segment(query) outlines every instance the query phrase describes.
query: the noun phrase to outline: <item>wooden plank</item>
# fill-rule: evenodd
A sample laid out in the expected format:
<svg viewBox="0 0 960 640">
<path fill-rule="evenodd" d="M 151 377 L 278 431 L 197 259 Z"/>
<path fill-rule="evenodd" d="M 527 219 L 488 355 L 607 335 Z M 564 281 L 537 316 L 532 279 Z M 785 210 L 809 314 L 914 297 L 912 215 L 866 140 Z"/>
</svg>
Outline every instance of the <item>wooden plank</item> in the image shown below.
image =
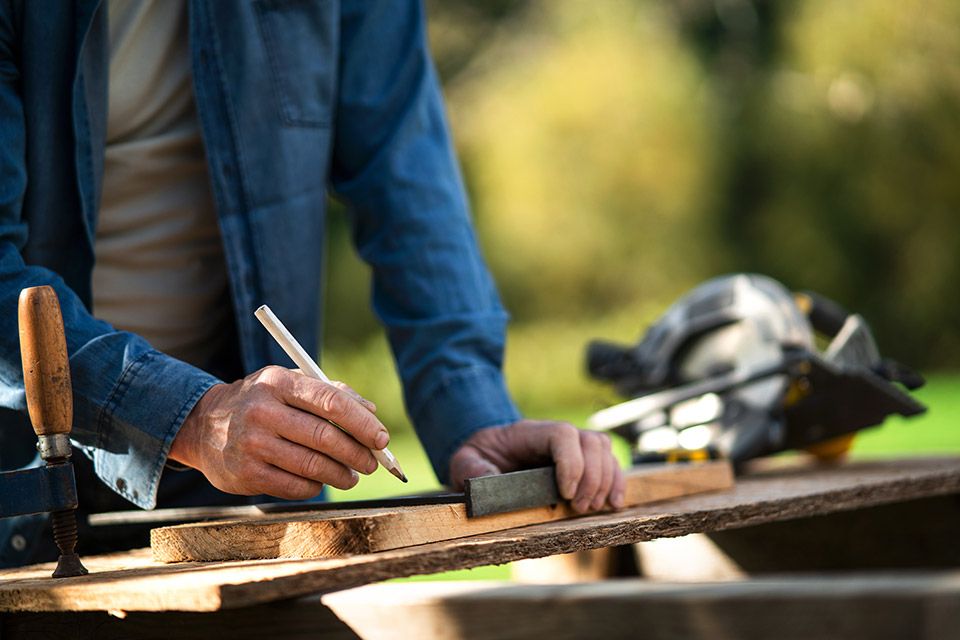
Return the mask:
<svg viewBox="0 0 960 640">
<path fill-rule="evenodd" d="M 132 612 L 128 614 L 101 612 L 53 612 L 0 614 L 0 636 L 5 640 L 119 640 L 208 640 L 212 638 L 228 638 L 232 640 L 259 640 L 277 638 L 284 640 L 357 640 L 361 638 L 315 596 L 223 611 L 203 612 Z"/>
<path fill-rule="evenodd" d="M 960 626 L 960 571 L 934 571 L 905 573 L 811 574 L 707 584 L 659 583 L 634 579 L 565 585 L 519 585 L 483 582 L 386 583 L 293 600 L 213 612 L 132 612 L 121 617 L 102 612 L 0 613 L 0 636 L 7 640 L 62 638 L 109 640 L 199 639 L 219 636 L 239 640 L 269 638 L 340 638 L 444 640 L 499 640 L 503 638 L 549 638 L 553 640 L 597 637 L 612 640 L 642 637 L 646 640 L 712 640 L 716 638 L 799 640 L 846 640 L 955 639 Z"/>
<path fill-rule="evenodd" d="M 960 567 L 960 495 L 954 494 L 875 506 L 854 512 L 846 511 L 785 522 L 773 522 L 753 527 L 710 533 L 709 537 L 729 558 L 750 575 L 800 571 L 837 571 Z"/>
<path fill-rule="evenodd" d="M 497 585 L 470 583 L 381 584 L 328 594 L 321 601 L 362 638 L 437 640 L 499 640 L 503 638 L 549 638 L 555 640 L 586 638 L 660 640 L 734 638 L 745 640 L 775 638 L 779 640 L 899 640 L 906 637 L 921 640 L 954 640 L 960 629 L 960 571 L 913 574 L 807 575 L 699 585 L 626 580 L 562 585 Z"/>
<path fill-rule="evenodd" d="M 0 611 L 165 611 L 209 611 L 247 606 L 325 591 L 344 589 L 393 578 L 446 571 L 654 539 L 747 526 L 960 492 L 960 457 L 860 462 L 832 468 L 786 467 L 742 477 L 731 491 L 695 496 L 604 514 L 388 551 L 326 560 L 262 560 L 238 562 L 163 564 L 153 562 L 149 550 L 115 555 L 83 558 L 92 575 L 60 580 L 50 580 L 51 564 L 11 570 L 0 575 Z"/>
<path fill-rule="evenodd" d="M 251 519 L 186 524 L 154 529 L 151 533 L 151 545 L 155 560 L 162 562 L 209 561 L 291 558 L 326 558 L 376 552 L 526 526 L 532 524 L 568 519 L 579 515 L 567 503 L 468 519 L 464 504 L 424 505 L 390 509 L 372 509 L 289 514 Z M 702 464 L 682 465 L 653 465 L 628 471 L 624 504 L 631 506 L 716 490 L 729 489 L 733 484 L 732 470 L 726 461 L 714 461 Z"/>
</svg>

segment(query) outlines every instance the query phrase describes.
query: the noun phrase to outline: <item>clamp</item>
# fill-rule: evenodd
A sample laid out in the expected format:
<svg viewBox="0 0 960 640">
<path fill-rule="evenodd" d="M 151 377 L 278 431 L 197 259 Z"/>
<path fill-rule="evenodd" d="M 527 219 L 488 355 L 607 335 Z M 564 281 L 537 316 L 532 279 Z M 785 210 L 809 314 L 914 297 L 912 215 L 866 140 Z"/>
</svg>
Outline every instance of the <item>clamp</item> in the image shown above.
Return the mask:
<svg viewBox="0 0 960 640">
<path fill-rule="evenodd" d="M 74 472 L 70 459 L 72 451 L 69 436 L 72 427 L 73 401 L 68 356 L 60 306 L 54 289 L 48 285 L 24 289 L 20 294 L 18 310 L 19 331 L 26 401 L 31 422 L 38 439 L 38 449 L 46 466 L 0 473 L 0 518 L 49 512 L 55 541 L 60 551 L 59 562 L 52 576 L 57 578 L 84 575 L 87 571 L 76 552 L 77 532 L 76 510 L 78 502 Z"/>
</svg>

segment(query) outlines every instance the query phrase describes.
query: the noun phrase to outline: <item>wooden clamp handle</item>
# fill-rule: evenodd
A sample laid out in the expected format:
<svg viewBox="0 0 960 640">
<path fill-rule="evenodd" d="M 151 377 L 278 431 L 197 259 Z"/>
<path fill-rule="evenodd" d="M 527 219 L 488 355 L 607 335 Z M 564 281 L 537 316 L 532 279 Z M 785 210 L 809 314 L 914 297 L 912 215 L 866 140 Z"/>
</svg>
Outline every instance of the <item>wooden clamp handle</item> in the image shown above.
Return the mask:
<svg viewBox="0 0 960 640">
<path fill-rule="evenodd" d="M 45 436 L 57 434 L 69 434 L 72 424 L 73 403 L 69 364 L 61 311 L 57 296 L 53 288 L 48 285 L 23 289 L 19 298 L 18 314 L 20 343 L 27 405 L 32 424 L 37 436 Z"/>
</svg>

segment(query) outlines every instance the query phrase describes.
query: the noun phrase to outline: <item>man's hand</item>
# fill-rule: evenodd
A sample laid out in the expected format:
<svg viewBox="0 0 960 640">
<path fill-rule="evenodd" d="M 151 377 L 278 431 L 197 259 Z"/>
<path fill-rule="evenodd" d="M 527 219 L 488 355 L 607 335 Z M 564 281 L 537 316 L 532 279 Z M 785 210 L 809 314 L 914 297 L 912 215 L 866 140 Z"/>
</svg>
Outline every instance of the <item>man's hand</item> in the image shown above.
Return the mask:
<svg viewBox="0 0 960 640">
<path fill-rule="evenodd" d="M 369 448 L 383 449 L 389 443 L 389 433 L 374 415 L 375 407 L 342 383 L 327 384 L 279 366 L 269 366 L 234 383 L 215 385 L 201 398 L 183 424 L 171 447 L 170 458 L 201 471 L 214 486 L 223 491 L 244 495 L 266 494 L 287 499 L 307 499 L 318 494 L 325 483 L 344 490 L 351 488 L 358 482 L 357 470 L 368 475 L 377 469 L 377 463 Z M 336 422 L 342 430 L 322 418 Z"/>
<path fill-rule="evenodd" d="M 483 429 L 472 436 L 452 455 L 450 466 L 451 481 L 455 488 L 462 489 L 464 479 L 518 470 L 524 467 L 553 462 L 556 466 L 558 487 L 562 497 L 571 501 L 574 509 L 579 512 L 602 509 L 605 504 L 621 509 L 624 500 L 625 478 L 612 452 L 609 437 L 604 433 L 581 431 L 567 423 L 543 421 L 524 420 L 510 425 Z"/>
</svg>

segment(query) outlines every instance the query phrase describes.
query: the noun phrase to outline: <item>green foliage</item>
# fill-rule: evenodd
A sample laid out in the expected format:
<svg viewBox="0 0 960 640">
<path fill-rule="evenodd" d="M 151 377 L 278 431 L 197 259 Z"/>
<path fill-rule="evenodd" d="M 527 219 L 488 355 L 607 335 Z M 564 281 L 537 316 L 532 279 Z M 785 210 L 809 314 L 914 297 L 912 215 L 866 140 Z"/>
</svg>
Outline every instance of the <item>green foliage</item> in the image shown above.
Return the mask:
<svg viewBox="0 0 960 640">
<path fill-rule="evenodd" d="M 960 350 L 960 308 L 954 295 L 960 271 L 960 235 L 955 215 L 960 205 L 960 182 L 955 178 L 960 164 L 960 40 L 954 36 L 960 23 L 960 4 L 946 0 L 920 4 L 871 1 L 848 3 L 807 0 L 778 23 L 779 52 L 750 83 L 753 90 L 741 104 L 743 115 L 737 127 L 736 183 L 754 183 L 752 193 L 728 189 L 729 198 L 720 210 L 731 251 L 731 269 L 763 270 L 793 286 L 818 289 L 860 312 L 871 322 L 885 350 L 912 363 L 955 367 Z"/>
<path fill-rule="evenodd" d="M 922 369 L 955 369 L 960 361 L 960 306 L 955 283 L 960 280 L 960 37 L 960 4 L 953 0 L 923 2 L 800 0 L 778 3 L 743 0 L 687 0 L 671 3 L 631 0 L 552 1 L 548 0 L 430 1 L 432 44 L 444 79 L 451 119 L 483 247 L 515 322 L 508 341 L 507 380 L 527 413 L 565 415 L 612 399 L 582 374 L 583 345 L 593 336 L 630 341 L 672 301 L 700 281 L 726 271 L 754 270 L 777 277 L 790 287 L 814 289 L 865 315 L 884 352 Z M 392 425 L 404 420 L 388 350 L 370 313 L 368 276 L 349 248 L 343 216 L 333 212 L 325 342 L 328 368 L 378 401 Z"/>
<path fill-rule="evenodd" d="M 549 319 L 558 315 L 591 318 L 653 299 L 664 302 L 711 269 L 708 238 L 701 231 L 713 159 L 706 105 L 700 93 L 704 75 L 669 23 L 669 16 L 651 6 L 622 3 L 605 4 L 602 11 L 587 3 L 543 3 L 535 23 L 505 37 L 501 46 L 489 46 L 481 72 L 456 84 L 449 92 L 452 116 L 482 238 L 508 306 L 519 321 Z"/>
</svg>

